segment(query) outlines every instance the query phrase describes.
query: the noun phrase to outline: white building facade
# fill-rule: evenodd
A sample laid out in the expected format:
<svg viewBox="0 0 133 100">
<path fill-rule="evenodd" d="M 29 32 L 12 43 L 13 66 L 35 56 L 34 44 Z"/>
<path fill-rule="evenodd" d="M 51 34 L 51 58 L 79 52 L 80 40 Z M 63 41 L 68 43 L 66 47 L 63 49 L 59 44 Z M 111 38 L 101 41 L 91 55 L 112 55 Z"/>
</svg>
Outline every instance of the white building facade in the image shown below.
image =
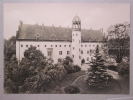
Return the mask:
<svg viewBox="0 0 133 100">
<path fill-rule="evenodd" d="M 56 63 L 57 63 L 59 58 L 63 59 L 67 56 L 70 56 L 73 60 L 74 64 L 77 65 L 81 66 L 81 62 L 84 58 L 85 62 L 85 63 L 89 63 L 91 60 L 93 56 L 96 47 L 98 44 L 100 48 L 103 44 L 103 35 L 101 31 L 99 30 L 96 31 L 92 30 L 81 30 L 81 21 L 79 17 L 77 16 L 76 15 L 73 19 L 72 24 L 72 29 L 68 28 L 57 27 L 51 26 L 53 27 L 48 27 L 43 25 L 39 26 L 40 25 L 26 25 L 21 22 L 19 26 L 19 28 L 17 32 L 16 49 L 16 56 L 19 61 L 21 61 L 24 56 L 24 52 L 31 46 L 34 46 L 43 53 L 45 57 L 52 58 L 55 64 Z M 89 35 L 92 34 L 93 36 Z M 100 33 L 100 36 L 96 36 L 99 35 Z M 98 38 L 95 38 L 96 37 Z"/>
</svg>

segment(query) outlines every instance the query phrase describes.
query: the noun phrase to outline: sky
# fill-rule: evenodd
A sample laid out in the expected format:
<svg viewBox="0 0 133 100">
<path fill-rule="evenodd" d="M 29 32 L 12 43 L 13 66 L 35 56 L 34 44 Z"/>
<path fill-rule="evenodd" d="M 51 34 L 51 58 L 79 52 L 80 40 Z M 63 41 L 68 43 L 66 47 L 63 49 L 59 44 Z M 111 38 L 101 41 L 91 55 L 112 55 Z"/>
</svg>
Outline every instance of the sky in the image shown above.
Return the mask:
<svg viewBox="0 0 133 100">
<path fill-rule="evenodd" d="M 103 28 L 104 32 L 106 32 L 108 28 L 112 25 L 118 24 L 119 23 L 130 22 L 130 5 L 127 3 L 83 3 L 5 3 L 4 6 L 4 38 L 8 39 L 12 36 L 15 36 L 18 29 L 18 27 L 20 20 L 25 24 L 36 24 L 41 25 L 43 24 L 47 26 L 53 26 L 70 27 L 71 29 L 72 24 L 72 20 L 75 15 L 79 16 L 81 20 L 81 25 L 82 29 L 91 29 L 98 30 L 102 28 Z"/>
</svg>

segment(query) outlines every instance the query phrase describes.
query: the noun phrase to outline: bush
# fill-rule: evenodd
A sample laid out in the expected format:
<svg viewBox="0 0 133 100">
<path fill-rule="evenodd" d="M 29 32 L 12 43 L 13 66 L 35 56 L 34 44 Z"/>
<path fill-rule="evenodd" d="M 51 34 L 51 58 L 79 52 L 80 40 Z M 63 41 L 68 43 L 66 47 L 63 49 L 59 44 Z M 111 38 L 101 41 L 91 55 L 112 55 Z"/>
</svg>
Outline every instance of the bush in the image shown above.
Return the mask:
<svg viewBox="0 0 133 100">
<path fill-rule="evenodd" d="M 81 62 L 83 65 L 85 63 L 85 59 L 82 59 Z"/>
<path fill-rule="evenodd" d="M 47 69 L 46 75 L 50 76 L 52 80 L 57 80 L 55 81 L 60 80 L 62 80 L 66 74 L 66 71 L 63 65 L 57 65 L 52 68 L 48 70 Z"/>
<path fill-rule="evenodd" d="M 110 65 L 109 64 L 108 69 L 114 71 L 118 71 L 118 67 L 114 65 Z"/>
<path fill-rule="evenodd" d="M 81 70 L 81 68 L 77 65 L 72 66 L 74 67 L 74 72 L 77 72 Z"/>
<path fill-rule="evenodd" d="M 129 75 L 129 63 L 123 62 L 122 62 L 118 64 L 118 73 L 121 75 Z"/>
<path fill-rule="evenodd" d="M 64 65 L 65 68 L 68 74 L 70 73 L 74 73 L 80 71 L 81 69 L 78 65 L 74 65 L 73 64 L 69 65 Z"/>
<path fill-rule="evenodd" d="M 73 65 L 73 61 L 72 58 L 68 57 L 66 57 L 63 62 L 64 67 L 67 72 L 68 73 L 72 73 L 80 71 L 82 69 L 77 65 Z"/>
<path fill-rule="evenodd" d="M 69 65 L 73 63 L 73 59 L 71 57 L 67 56 L 63 61 L 64 66 L 65 65 Z"/>
<path fill-rule="evenodd" d="M 70 86 L 65 87 L 64 89 L 65 93 L 72 94 L 80 93 L 80 89 L 76 86 L 68 85 Z"/>
</svg>

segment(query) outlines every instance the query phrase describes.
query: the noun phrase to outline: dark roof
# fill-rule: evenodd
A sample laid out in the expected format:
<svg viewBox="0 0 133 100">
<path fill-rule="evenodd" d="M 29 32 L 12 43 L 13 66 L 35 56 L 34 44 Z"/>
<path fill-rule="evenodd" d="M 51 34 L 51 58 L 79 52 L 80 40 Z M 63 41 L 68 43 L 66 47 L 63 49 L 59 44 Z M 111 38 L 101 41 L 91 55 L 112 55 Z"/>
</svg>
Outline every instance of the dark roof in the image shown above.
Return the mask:
<svg viewBox="0 0 133 100">
<path fill-rule="evenodd" d="M 59 27 L 51 26 L 37 25 L 21 24 L 19 27 L 19 29 L 17 33 L 17 40 L 35 40 L 36 42 L 36 37 L 38 36 L 38 39 L 37 40 L 44 41 L 72 41 L 72 29 L 70 28 Z M 103 33 L 99 30 L 90 30 L 82 29 L 81 32 L 81 36 L 82 42 L 99 41 L 103 41 Z"/>
</svg>

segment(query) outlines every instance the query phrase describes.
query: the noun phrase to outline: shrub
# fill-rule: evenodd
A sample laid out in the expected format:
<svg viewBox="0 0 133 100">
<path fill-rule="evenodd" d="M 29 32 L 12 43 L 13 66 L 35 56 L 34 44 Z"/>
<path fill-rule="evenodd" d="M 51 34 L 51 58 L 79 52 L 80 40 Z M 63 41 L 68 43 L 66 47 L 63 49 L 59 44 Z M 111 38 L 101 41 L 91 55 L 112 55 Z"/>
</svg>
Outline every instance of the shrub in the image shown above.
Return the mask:
<svg viewBox="0 0 133 100">
<path fill-rule="evenodd" d="M 60 80 L 66 75 L 66 71 L 63 65 L 61 64 L 58 64 L 54 65 L 50 66 L 52 67 L 48 67 L 48 68 L 45 72 L 45 74 L 50 76 L 53 80 Z"/>
<path fill-rule="evenodd" d="M 118 73 L 121 75 L 129 75 L 129 63 L 123 62 L 122 62 L 118 64 Z"/>
<path fill-rule="evenodd" d="M 65 93 L 72 94 L 80 93 L 80 89 L 76 86 L 68 85 L 70 86 L 65 87 L 64 89 Z"/>
<path fill-rule="evenodd" d="M 68 56 L 64 59 L 63 64 L 65 65 L 69 65 L 73 63 L 73 59 L 70 57 Z"/>
<path fill-rule="evenodd" d="M 74 72 L 77 72 L 81 70 L 80 66 L 76 65 L 72 66 L 74 67 Z"/>
<path fill-rule="evenodd" d="M 109 65 L 108 68 L 109 70 L 118 71 L 118 70 L 117 66 L 113 65 Z"/>
<path fill-rule="evenodd" d="M 82 59 L 81 62 L 83 65 L 85 63 L 85 59 Z"/>
<path fill-rule="evenodd" d="M 66 57 L 63 62 L 64 68 L 66 69 L 67 73 L 72 73 L 80 71 L 82 69 L 77 65 L 73 65 L 73 61 L 72 58 L 68 57 Z"/>
<path fill-rule="evenodd" d="M 80 71 L 81 69 L 78 65 L 74 65 L 73 64 L 69 65 L 64 65 L 65 69 L 66 69 L 67 73 L 74 73 Z"/>
</svg>

